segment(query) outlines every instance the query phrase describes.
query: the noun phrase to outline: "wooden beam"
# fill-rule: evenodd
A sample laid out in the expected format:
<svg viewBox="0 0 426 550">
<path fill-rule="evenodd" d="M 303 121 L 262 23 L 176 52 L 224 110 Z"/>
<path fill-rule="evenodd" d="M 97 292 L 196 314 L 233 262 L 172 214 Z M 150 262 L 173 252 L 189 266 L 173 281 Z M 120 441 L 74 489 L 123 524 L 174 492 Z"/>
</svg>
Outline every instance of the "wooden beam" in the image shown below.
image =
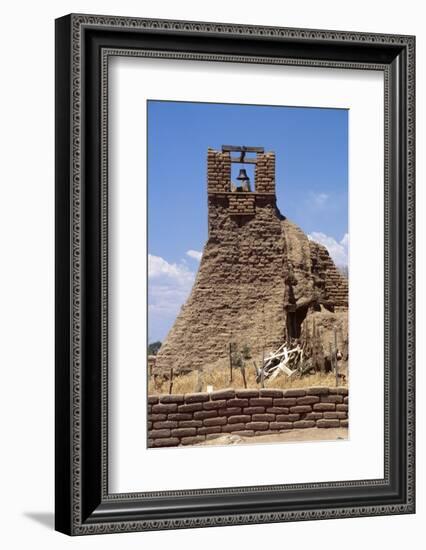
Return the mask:
<svg viewBox="0 0 426 550">
<path fill-rule="evenodd" d="M 240 157 L 234 157 L 236 158 L 231 157 L 231 163 L 248 164 L 257 164 L 257 159 L 247 159 L 241 160 Z"/>
<path fill-rule="evenodd" d="M 222 152 L 247 152 L 264 153 L 264 148 L 262 147 L 240 146 L 228 145 L 222 145 Z"/>
</svg>

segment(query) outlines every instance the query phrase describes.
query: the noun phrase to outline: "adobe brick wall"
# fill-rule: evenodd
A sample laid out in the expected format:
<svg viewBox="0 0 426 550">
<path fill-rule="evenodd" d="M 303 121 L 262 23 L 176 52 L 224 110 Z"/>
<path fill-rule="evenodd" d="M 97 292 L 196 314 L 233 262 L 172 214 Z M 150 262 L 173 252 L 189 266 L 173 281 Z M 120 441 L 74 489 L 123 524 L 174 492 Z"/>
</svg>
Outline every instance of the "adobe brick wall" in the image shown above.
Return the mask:
<svg viewBox="0 0 426 550">
<path fill-rule="evenodd" d="M 229 207 L 228 205 L 230 215 L 255 215 L 255 195 L 250 193 L 236 193 L 229 196 Z"/>
<path fill-rule="evenodd" d="M 349 400 L 348 389 L 344 387 L 310 387 L 312 388 L 279 390 L 280 389 L 240 390 L 227 389 L 209 393 L 202 393 L 148 396 L 148 447 L 166 447 L 199 443 L 221 434 L 234 434 L 246 436 L 264 435 L 270 433 L 277 433 L 299 428 L 327 428 L 348 427 L 348 406 Z"/>
<path fill-rule="evenodd" d="M 231 184 L 231 160 L 229 152 L 224 152 L 208 149 L 207 158 L 207 171 L 208 193 L 216 193 L 229 192 Z"/>
<path fill-rule="evenodd" d="M 266 152 L 257 154 L 257 163 L 255 169 L 255 179 L 256 187 L 255 189 L 257 193 L 275 193 L 275 152 Z"/>
</svg>

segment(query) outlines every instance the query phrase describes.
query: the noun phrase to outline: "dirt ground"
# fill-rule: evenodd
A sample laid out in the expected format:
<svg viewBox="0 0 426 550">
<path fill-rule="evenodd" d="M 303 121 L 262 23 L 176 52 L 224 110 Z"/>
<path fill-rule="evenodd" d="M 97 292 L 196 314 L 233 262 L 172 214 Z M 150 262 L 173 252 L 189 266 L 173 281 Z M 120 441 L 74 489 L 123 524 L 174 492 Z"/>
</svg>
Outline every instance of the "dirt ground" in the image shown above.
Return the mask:
<svg viewBox="0 0 426 550">
<path fill-rule="evenodd" d="M 269 443 L 296 442 L 348 440 L 348 428 L 305 428 L 303 429 L 293 429 L 285 432 L 274 434 L 268 434 L 249 437 L 232 434 L 225 434 L 210 438 L 204 442 L 197 444 L 197 446 L 218 445 L 262 444 Z"/>
</svg>

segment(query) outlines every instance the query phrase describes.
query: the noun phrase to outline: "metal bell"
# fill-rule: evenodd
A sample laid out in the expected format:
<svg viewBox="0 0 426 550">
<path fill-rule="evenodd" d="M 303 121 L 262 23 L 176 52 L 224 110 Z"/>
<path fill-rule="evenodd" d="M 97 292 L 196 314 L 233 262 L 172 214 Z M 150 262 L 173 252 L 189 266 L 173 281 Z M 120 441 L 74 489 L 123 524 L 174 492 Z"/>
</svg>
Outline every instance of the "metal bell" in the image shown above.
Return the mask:
<svg viewBox="0 0 426 550">
<path fill-rule="evenodd" d="M 240 169 L 239 174 L 236 179 L 242 181 L 242 182 L 246 182 L 249 181 L 249 177 L 248 177 L 245 169 Z"/>
</svg>

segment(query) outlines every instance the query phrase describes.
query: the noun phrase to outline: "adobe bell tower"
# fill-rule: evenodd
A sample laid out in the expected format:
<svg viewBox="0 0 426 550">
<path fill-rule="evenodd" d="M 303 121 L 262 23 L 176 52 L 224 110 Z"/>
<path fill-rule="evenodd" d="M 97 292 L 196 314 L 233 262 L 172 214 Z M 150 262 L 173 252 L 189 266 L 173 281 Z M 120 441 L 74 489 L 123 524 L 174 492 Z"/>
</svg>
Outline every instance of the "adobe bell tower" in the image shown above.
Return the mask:
<svg viewBox="0 0 426 550">
<path fill-rule="evenodd" d="M 209 235 L 214 231 L 216 222 L 215 211 L 217 206 L 227 209 L 228 215 L 236 218 L 240 223 L 244 223 L 243 217 L 256 217 L 256 208 L 268 204 L 275 206 L 276 199 L 275 192 L 275 152 L 265 152 L 263 147 L 223 145 L 220 152 L 209 147 L 207 157 L 208 205 L 209 215 Z M 237 183 L 231 182 L 231 166 L 233 162 L 242 165 L 255 165 L 254 182 L 250 182 L 245 169 L 241 168 Z"/>
</svg>

